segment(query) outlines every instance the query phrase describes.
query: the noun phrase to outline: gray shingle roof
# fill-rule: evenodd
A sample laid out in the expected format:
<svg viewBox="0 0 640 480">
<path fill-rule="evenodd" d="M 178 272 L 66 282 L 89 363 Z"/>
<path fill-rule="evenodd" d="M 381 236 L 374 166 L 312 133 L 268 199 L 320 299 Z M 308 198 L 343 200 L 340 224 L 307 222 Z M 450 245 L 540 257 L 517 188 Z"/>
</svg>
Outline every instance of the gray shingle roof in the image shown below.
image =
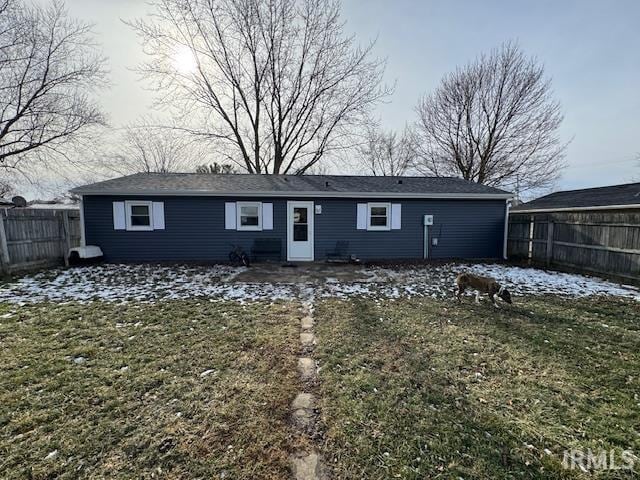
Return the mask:
<svg viewBox="0 0 640 480">
<path fill-rule="evenodd" d="M 550 194 L 520 205 L 512 209 L 515 212 L 541 209 L 548 210 L 556 209 L 619 206 L 640 205 L 640 183 L 627 184 L 610 186 L 577 190 L 563 191 Z"/>
<path fill-rule="evenodd" d="M 375 194 L 416 196 L 423 195 L 465 196 L 470 195 L 506 197 L 511 196 L 508 192 L 457 178 L 443 177 L 385 177 L 363 176 L 308 175 L 300 176 L 276 175 L 226 174 L 171 173 L 140 173 L 75 188 L 70 191 L 79 194 L 92 194 L 191 195 L 268 195 L 279 196 L 308 194 L 323 195 L 359 194 L 375 196 Z"/>
</svg>

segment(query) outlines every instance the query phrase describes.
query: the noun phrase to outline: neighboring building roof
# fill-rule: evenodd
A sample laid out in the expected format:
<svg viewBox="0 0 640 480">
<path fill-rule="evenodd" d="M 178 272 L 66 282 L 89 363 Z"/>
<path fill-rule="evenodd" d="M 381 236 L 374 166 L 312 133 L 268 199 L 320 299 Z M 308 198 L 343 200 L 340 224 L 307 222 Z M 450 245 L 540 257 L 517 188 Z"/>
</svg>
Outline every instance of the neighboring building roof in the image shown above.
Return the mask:
<svg viewBox="0 0 640 480">
<path fill-rule="evenodd" d="M 385 177 L 379 176 L 289 175 L 223 174 L 173 173 L 140 173 L 92 184 L 72 189 L 73 193 L 84 195 L 171 195 L 254 196 L 312 196 L 399 197 L 464 198 L 482 197 L 487 198 L 508 198 L 512 196 L 509 192 L 457 178 L 445 177 Z"/>
<path fill-rule="evenodd" d="M 640 183 L 634 183 L 620 185 L 556 192 L 512 208 L 512 212 L 579 210 L 640 208 Z"/>
</svg>

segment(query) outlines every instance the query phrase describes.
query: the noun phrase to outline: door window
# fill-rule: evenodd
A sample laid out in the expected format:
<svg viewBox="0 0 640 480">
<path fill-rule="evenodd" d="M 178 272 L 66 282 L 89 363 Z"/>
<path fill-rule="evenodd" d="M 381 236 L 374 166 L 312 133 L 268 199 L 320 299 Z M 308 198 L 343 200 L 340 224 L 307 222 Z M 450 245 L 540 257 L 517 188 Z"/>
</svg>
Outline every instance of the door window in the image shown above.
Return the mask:
<svg viewBox="0 0 640 480">
<path fill-rule="evenodd" d="M 293 241 L 299 241 L 304 242 L 308 241 L 308 207 L 294 207 L 293 212 Z"/>
</svg>

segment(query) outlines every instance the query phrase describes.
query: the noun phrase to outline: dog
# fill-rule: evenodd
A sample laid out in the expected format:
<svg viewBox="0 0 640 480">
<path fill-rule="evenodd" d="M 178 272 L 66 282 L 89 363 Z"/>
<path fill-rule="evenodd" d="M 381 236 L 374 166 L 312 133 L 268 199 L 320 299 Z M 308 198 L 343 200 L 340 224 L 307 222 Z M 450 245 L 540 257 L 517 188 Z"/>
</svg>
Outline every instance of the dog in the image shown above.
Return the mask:
<svg viewBox="0 0 640 480">
<path fill-rule="evenodd" d="M 469 273 L 462 273 L 457 276 L 456 281 L 457 290 L 456 295 L 458 301 L 461 301 L 461 296 L 468 287 L 476 290 L 476 296 L 475 300 L 478 304 L 480 293 L 487 294 L 491 299 L 495 307 L 499 308 L 497 302 L 497 298 L 500 298 L 508 304 L 512 304 L 512 301 L 510 293 L 505 287 L 500 285 L 495 279 L 476 275 Z"/>
</svg>

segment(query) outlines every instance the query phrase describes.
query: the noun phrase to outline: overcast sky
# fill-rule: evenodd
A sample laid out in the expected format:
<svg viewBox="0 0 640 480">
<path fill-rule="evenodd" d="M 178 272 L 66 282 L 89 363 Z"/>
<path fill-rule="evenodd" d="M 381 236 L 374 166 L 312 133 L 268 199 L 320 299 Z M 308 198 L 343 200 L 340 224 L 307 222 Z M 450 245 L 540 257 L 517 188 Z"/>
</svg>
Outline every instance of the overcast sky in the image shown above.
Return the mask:
<svg viewBox="0 0 640 480">
<path fill-rule="evenodd" d="M 435 88 L 444 74 L 507 40 L 516 40 L 527 54 L 537 57 L 545 66 L 556 96 L 563 106 L 565 117 L 561 132 L 564 140 L 571 140 L 567 158 L 569 164 L 558 186 L 565 189 L 629 182 L 640 176 L 640 164 L 634 159 L 640 151 L 640 0 L 555 0 L 447 1 L 403 0 L 343 0 L 343 15 L 349 31 L 355 33 L 362 42 L 377 38 L 376 53 L 388 59 L 387 80 L 396 83 L 396 91 L 389 103 L 381 107 L 380 114 L 386 127 L 399 128 L 414 120 L 413 108 L 421 94 Z M 150 111 L 151 97 L 137 81 L 137 75 L 129 70 L 143 59 L 137 38 L 121 20 L 144 15 L 148 7 L 143 0 L 66 0 L 71 14 L 94 23 L 97 36 L 109 58 L 113 86 L 103 95 L 102 102 L 114 126 L 120 126 Z"/>
</svg>

